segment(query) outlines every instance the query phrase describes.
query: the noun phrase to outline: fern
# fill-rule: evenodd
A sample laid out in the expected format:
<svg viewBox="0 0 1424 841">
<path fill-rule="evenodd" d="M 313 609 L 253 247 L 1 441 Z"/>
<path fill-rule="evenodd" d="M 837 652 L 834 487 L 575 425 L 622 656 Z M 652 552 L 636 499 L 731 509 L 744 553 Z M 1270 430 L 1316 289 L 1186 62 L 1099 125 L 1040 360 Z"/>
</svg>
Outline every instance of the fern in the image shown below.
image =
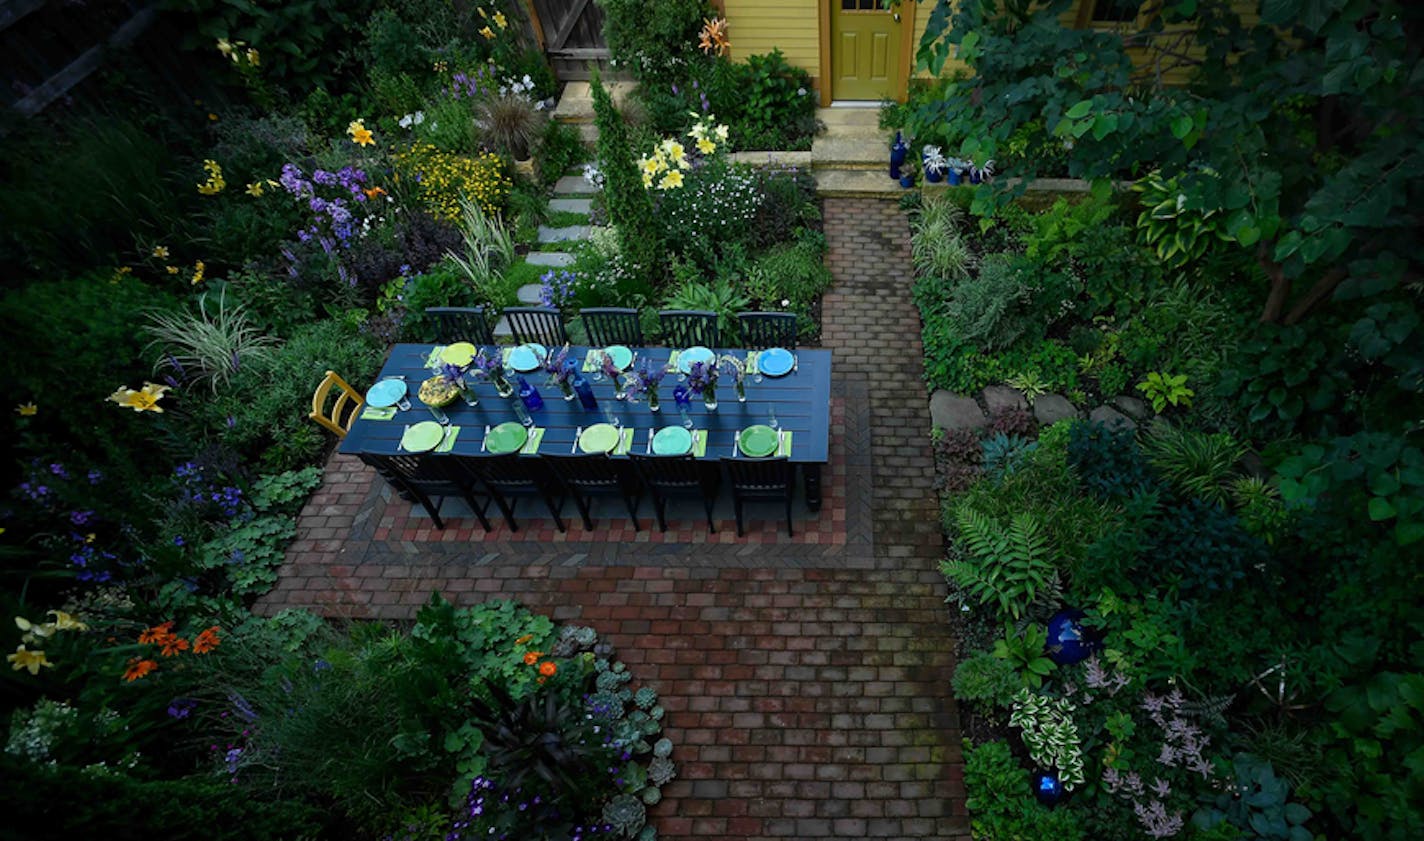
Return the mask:
<svg viewBox="0 0 1424 841">
<path fill-rule="evenodd" d="M 956 513 L 962 558 L 944 561 L 940 569 L 946 577 L 967 594 L 982 604 L 995 604 L 1000 615 L 1019 619 L 1054 575 L 1056 569 L 1049 556 L 1048 542 L 1036 517 L 1026 512 L 1015 515 L 1007 528 L 999 521 L 965 506 Z"/>
</svg>

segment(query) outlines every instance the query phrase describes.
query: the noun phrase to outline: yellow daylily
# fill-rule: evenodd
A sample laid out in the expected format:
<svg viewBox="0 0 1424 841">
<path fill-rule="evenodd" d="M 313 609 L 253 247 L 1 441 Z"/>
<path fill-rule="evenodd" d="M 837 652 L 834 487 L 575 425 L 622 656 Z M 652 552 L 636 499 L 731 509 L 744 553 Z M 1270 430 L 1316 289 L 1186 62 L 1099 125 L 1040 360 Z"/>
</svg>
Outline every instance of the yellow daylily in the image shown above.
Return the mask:
<svg viewBox="0 0 1424 841">
<path fill-rule="evenodd" d="M 226 57 L 231 57 L 234 51 L 234 47 L 231 42 L 224 38 L 217 40 L 217 49 Z"/>
<path fill-rule="evenodd" d="M 699 122 L 693 126 L 689 134 L 690 137 L 696 140 L 701 140 L 705 138 L 708 129 L 704 123 Z"/>
<path fill-rule="evenodd" d="M 658 188 L 664 190 L 683 186 L 683 177 L 680 171 L 672 170 L 665 174 L 658 184 Z"/>
<path fill-rule="evenodd" d="M 23 633 L 23 640 L 27 643 L 32 643 L 36 641 L 53 635 L 57 627 L 54 623 L 35 624 L 23 617 L 17 616 L 14 619 L 15 624 Z"/>
<path fill-rule="evenodd" d="M 53 664 L 48 661 L 44 651 L 29 651 L 24 644 L 20 644 L 13 654 L 7 656 L 7 660 L 12 663 L 12 670 L 28 669 L 32 675 L 38 675 L 40 667 L 53 667 Z"/>
<path fill-rule="evenodd" d="M 716 148 L 716 144 L 705 138 L 697 139 L 696 145 L 699 151 L 706 155 L 712 154 Z"/>
<path fill-rule="evenodd" d="M 179 269 L 177 266 L 169 265 L 165 267 L 166 272 L 170 275 L 175 275 L 179 273 Z"/>
<path fill-rule="evenodd" d="M 32 402 L 28 402 L 18 405 L 16 408 L 16 413 L 24 417 L 28 417 L 36 415 L 38 410 L 36 404 Z"/>
<path fill-rule="evenodd" d="M 152 257 L 160 259 L 165 259 L 169 257 L 170 253 L 167 247 L 160 245 L 154 247 L 152 251 Z"/>
<path fill-rule="evenodd" d="M 125 387 L 121 387 L 107 399 L 121 406 L 132 408 L 135 412 L 151 411 L 162 413 L 164 409 L 156 404 L 163 397 L 169 386 L 146 382 L 141 391 L 136 391 Z"/>
<path fill-rule="evenodd" d="M 246 188 L 246 192 L 249 196 L 256 197 L 261 197 L 264 192 L 264 188 L 262 182 L 254 182 L 248 184 Z"/>
<path fill-rule="evenodd" d="M 715 129 L 715 134 L 718 140 L 722 142 L 726 142 L 729 135 L 729 128 L 724 124 L 722 125 L 718 125 Z"/>
<path fill-rule="evenodd" d="M 364 126 L 364 119 L 352 121 L 348 126 L 347 131 L 353 142 L 364 147 L 374 143 L 373 133 Z"/>
<path fill-rule="evenodd" d="M 221 166 L 215 161 L 210 159 L 203 162 L 203 168 L 208 174 L 207 180 L 197 186 L 198 192 L 203 195 L 215 195 L 223 191 L 226 185 Z M 216 120 L 216 115 L 209 114 L 210 118 Z"/>
<path fill-rule="evenodd" d="M 666 166 L 662 160 L 656 156 L 652 158 L 645 158 L 640 161 L 641 168 L 646 175 L 654 176 L 660 173 Z"/>
<path fill-rule="evenodd" d="M 497 26 L 502 30 L 507 27 L 507 20 L 502 12 L 496 12 L 493 18 Z"/>
<path fill-rule="evenodd" d="M 643 185 L 646 189 L 651 187 L 653 183 L 653 176 L 645 171 L 641 175 Z"/>
<path fill-rule="evenodd" d="M 246 52 L 246 57 L 250 65 L 255 66 L 260 66 L 260 53 L 254 48 L 249 48 Z"/>
<path fill-rule="evenodd" d="M 486 26 L 479 30 L 479 34 L 486 38 L 488 40 L 492 40 L 495 36 L 493 31 L 487 26 Z"/>
<path fill-rule="evenodd" d="M 196 285 L 204 280 L 205 274 L 205 265 L 203 261 L 196 261 L 194 269 L 194 273 L 191 279 L 191 284 Z"/>
<path fill-rule="evenodd" d="M 47 613 L 54 618 L 53 626 L 59 630 L 88 631 L 88 626 L 71 615 L 62 611 L 56 610 L 51 610 Z"/>
</svg>

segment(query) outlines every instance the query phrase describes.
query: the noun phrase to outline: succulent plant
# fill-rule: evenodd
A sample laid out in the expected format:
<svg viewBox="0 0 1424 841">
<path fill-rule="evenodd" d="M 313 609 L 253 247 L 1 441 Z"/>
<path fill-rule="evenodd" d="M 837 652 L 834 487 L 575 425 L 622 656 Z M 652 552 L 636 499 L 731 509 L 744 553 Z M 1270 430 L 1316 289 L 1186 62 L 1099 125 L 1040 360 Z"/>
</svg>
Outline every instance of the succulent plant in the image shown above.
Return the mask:
<svg viewBox="0 0 1424 841">
<path fill-rule="evenodd" d="M 598 637 L 597 633 L 593 628 L 585 626 L 578 626 L 571 629 L 575 639 L 581 647 L 589 647 L 594 645 L 597 641 Z"/>
<path fill-rule="evenodd" d="M 630 680 L 630 676 L 626 673 L 620 673 L 610 670 L 599 673 L 596 679 L 596 684 L 599 691 L 612 693 L 618 691 L 622 685 Z"/>
<path fill-rule="evenodd" d="M 656 786 L 648 786 L 641 790 L 639 795 L 645 804 L 652 807 L 661 801 L 661 790 Z"/>
<path fill-rule="evenodd" d="M 637 706 L 643 710 L 650 710 L 657 702 L 657 694 L 655 690 L 650 687 L 642 687 L 634 694 L 634 700 Z"/>
<path fill-rule="evenodd" d="M 656 829 L 650 825 L 646 825 L 639 834 L 636 841 L 656 841 L 657 837 Z"/>
<path fill-rule="evenodd" d="M 656 757 L 665 758 L 669 757 L 673 748 L 672 742 L 666 738 L 661 738 L 653 745 L 653 753 Z"/>
<path fill-rule="evenodd" d="M 675 765 L 670 759 L 663 757 L 654 757 L 648 767 L 648 776 L 652 783 L 658 786 L 664 785 L 673 779 L 676 775 Z"/>
<path fill-rule="evenodd" d="M 626 836 L 632 836 L 643 828 L 646 822 L 646 808 L 643 802 L 633 795 L 623 794 L 612 799 L 605 804 L 602 815 L 603 822 L 613 827 L 616 833 Z"/>
<path fill-rule="evenodd" d="M 589 696 L 587 703 L 588 709 L 593 715 L 609 719 L 621 719 L 624 712 L 624 706 L 622 701 L 615 693 L 600 691 Z"/>
</svg>

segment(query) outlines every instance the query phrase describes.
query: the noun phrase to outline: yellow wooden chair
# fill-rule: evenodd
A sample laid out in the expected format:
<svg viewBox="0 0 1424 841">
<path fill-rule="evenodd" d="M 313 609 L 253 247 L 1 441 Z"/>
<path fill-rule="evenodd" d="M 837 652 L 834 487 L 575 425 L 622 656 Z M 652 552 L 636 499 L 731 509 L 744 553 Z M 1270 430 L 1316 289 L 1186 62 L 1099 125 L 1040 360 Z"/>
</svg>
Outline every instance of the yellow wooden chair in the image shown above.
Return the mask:
<svg viewBox="0 0 1424 841">
<path fill-rule="evenodd" d="M 310 418 L 343 439 L 364 405 L 364 398 L 343 379 L 333 371 L 328 371 L 314 393 Z M 333 390 L 337 391 L 337 395 L 328 411 L 327 404 Z"/>
</svg>

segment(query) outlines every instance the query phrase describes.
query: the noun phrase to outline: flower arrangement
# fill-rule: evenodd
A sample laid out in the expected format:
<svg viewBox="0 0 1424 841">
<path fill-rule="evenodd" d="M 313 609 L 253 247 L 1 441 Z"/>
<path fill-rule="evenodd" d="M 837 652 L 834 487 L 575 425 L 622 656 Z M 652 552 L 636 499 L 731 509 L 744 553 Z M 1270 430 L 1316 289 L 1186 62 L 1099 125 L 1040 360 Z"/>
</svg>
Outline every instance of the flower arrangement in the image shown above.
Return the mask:
<svg viewBox="0 0 1424 841">
<path fill-rule="evenodd" d="M 473 371 L 474 375 L 487 377 L 495 386 L 500 396 L 505 397 L 509 396 L 513 390 L 507 378 L 504 367 L 502 357 L 499 352 L 490 353 L 481 348 L 467 366 L 467 370 Z"/>
<path fill-rule="evenodd" d="M 728 354 L 720 357 L 717 364 L 721 371 L 732 379 L 736 395 L 739 402 L 745 402 L 746 398 L 745 389 L 745 382 L 747 367 L 745 359 Z"/>
<path fill-rule="evenodd" d="M 660 366 L 654 366 L 645 358 L 626 376 L 626 392 L 630 400 L 635 400 L 641 395 L 646 394 L 648 398 L 649 410 L 658 412 L 659 406 L 658 391 L 660 383 L 667 373 L 666 367 Z"/>
<path fill-rule="evenodd" d="M 715 361 L 711 363 L 694 362 L 689 367 L 687 379 L 687 387 L 691 393 L 702 397 L 707 408 L 715 408 L 717 404 L 716 391 L 718 376 L 718 366 Z"/>
</svg>

